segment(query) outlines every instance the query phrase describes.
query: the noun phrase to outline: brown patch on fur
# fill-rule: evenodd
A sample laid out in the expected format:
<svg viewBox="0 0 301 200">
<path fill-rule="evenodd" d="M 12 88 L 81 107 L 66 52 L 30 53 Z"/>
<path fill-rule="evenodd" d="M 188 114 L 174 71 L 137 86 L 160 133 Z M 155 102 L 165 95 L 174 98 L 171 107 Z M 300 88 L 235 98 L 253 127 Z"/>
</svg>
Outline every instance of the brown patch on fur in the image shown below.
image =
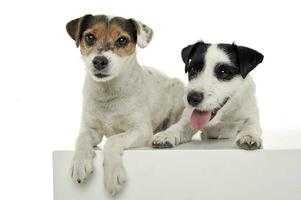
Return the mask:
<svg viewBox="0 0 301 200">
<path fill-rule="evenodd" d="M 130 20 L 125 19 L 121 17 L 117 17 L 113 18 L 109 23 L 106 18 L 99 16 L 94 16 L 93 21 L 89 25 L 86 30 L 83 31 L 79 42 L 81 54 L 86 56 L 92 53 L 98 54 L 104 51 L 110 50 L 114 53 L 122 57 L 132 55 L 135 51 L 136 47 L 137 35 L 137 31 L 135 27 Z M 96 38 L 96 42 L 91 46 L 87 45 L 84 37 L 88 34 L 93 34 Z M 123 47 L 118 47 L 115 42 L 121 37 L 125 37 L 128 41 L 127 45 Z"/>
<path fill-rule="evenodd" d="M 90 55 L 88 54 L 95 52 L 95 53 L 105 50 L 102 48 L 104 48 L 106 43 L 108 32 L 107 26 L 106 23 L 102 22 L 99 22 L 95 24 L 95 25 L 88 29 L 84 31 L 83 36 L 83 38 L 80 43 L 80 50 L 83 56 L 84 55 Z M 90 33 L 94 35 L 96 37 L 96 41 L 94 45 L 92 46 L 88 46 L 85 40 L 85 36 Z"/>
<path fill-rule="evenodd" d="M 141 31 L 140 30 L 139 26 L 135 19 L 131 18 L 132 19 L 129 19 L 134 26 L 135 26 L 137 33 L 137 35 L 139 35 Z"/>
<path fill-rule="evenodd" d="M 128 42 L 128 44 L 124 47 L 119 48 L 115 47 L 113 47 L 113 52 L 122 57 L 124 56 L 128 56 L 134 53 L 136 47 L 136 43 L 132 40 L 129 34 L 120 27 L 118 25 L 112 24 L 110 29 L 110 33 L 109 42 L 114 45 L 118 38 L 122 37 L 120 36 L 127 38 Z"/>
</svg>

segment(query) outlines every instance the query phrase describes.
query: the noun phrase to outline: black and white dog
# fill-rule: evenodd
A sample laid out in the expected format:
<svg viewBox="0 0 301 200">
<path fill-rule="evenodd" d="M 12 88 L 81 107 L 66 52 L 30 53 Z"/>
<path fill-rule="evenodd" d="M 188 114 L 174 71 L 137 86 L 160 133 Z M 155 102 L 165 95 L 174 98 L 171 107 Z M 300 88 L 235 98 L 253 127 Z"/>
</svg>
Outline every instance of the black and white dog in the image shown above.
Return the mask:
<svg viewBox="0 0 301 200">
<path fill-rule="evenodd" d="M 261 129 L 259 121 L 259 113 L 255 96 L 255 85 L 252 78 L 247 74 L 262 62 L 263 58 L 262 54 L 248 47 L 238 46 L 234 44 L 209 44 L 201 41 L 186 47 L 182 50 L 182 58 L 185 64 L 185 72 L 188 72 L 189 83 L 185 97 L 186 107 L 179 121 L 168 129 L 153 136 L 152 143 L 153 147 L 158 148 L 163 148 L 172 147 L 181 143 L 189 142 L 194 134 L 201 129 L 203 138 L 227 138 L 236 137 L 236 141 L 239 147 L 249 150 L 257 149 L 261 147 Z"/>
</svg>

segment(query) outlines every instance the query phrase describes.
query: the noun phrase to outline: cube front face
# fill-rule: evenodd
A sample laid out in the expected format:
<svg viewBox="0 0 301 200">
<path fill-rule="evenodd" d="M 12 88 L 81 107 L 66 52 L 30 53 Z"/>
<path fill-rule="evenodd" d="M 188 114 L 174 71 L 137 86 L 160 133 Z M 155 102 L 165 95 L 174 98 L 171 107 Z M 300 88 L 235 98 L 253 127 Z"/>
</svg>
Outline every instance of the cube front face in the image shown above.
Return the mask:
<svg viewBox="0 0 301 200">
<path fill-rule="evenodd" d="M 70 176 L 70 166 L 73 152 L 57 151 L 53 153 L 54 193 L 54 200 L 81 200 L 118 199 L 122 200 L 135 199 L 153 200 L 168 199 L 178 200 L 189 199 L 229 199 L 233 200 L 238 199 L 269 199 L 301 199 L 301 149 L 281 150 L 270 150 L 248 151 L 233 149 L 222 149 L 210 150 L 194 149 L 189 143 L 186 150 L 129 150 L 124 153 L 123 158 L 128 177 L 128 181 L 124 190 L 121 194 L 114 198 L 110 197 L 103 187 L 103 171 L 102 164 L 103 156 L 101 151 L 97 151 L 97 155 L 94 161 L 94 173 L 87 179 L 85 183 L 80 184 L 74 183 Z"/>
</svg>

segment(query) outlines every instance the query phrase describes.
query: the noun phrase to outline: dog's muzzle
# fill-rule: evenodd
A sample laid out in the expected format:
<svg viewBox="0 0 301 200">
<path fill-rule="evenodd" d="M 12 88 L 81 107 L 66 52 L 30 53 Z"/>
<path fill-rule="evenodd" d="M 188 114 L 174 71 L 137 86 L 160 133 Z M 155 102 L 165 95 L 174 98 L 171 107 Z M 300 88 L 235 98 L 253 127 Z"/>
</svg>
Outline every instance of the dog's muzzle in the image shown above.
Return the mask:
<svg viewBox="0 0 301 200">
<path fill-rule="evenodd" d="M 109 76 L 107 73 L 108 70 L 107 70 L 109 62 L 109 60 L 104 56 L 97 56 L 93 58 L 92 62 L 94 69 L 94 75 L 98 78 L 103 78 Z"/>
<path fill-rule="evenodd" d="M 210 120 L 212 120 L 220 109 L 226 104 L 229 99 L 229 97 L 226 97 L 222 103 L 214 109 L 212 110 L 199 110 L 198 108 L 194 108 L 194 109 L 191 115 L 190 122 L 192 128 L 196 130 L 202 130 L 206 127 Z M 203 94 L 201 93 L 189 93 L 187 97 L 188 103 L 193 107 L 197 107 L 203 99 Z"/>
<path fill-rule="evenodd" d="M 204 97 L 204 94 L 200 92 L 192 91 L 188 93 L 187 98 L 188 103 L 192 106 L 195 107 L 201 103 Z"/>
<path fill-rule="evenodd" d="M 94 68 L 100 71 L 104 69 L 108 66 L 109 61 L 108 60 L 105 56 L 96 56 L 92 61 Z"/>
</svg>

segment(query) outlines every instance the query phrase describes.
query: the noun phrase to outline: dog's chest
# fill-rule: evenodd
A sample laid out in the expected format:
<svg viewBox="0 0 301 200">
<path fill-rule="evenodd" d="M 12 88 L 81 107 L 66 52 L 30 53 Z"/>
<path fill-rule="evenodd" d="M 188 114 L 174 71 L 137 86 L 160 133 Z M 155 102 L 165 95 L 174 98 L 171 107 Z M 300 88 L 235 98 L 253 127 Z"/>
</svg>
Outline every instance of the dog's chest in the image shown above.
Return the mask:
<svg viewBox="0 0 301 200">
<path fill-rule="evenodd" d="M 127 131 L 131 127 L 130 114 L 129 110 L 127 108 L 129 107 L 123 106 L 122 108 L 112 107 L 114 106 L 105 107 L 102 105 L 96 104 L 94 105 L 94 109 L 93 116 L 94 114 L 95 123 L 97 123 L 97 128 L 98 126 L 99 131 L 107 137 Z"/>
<path fill-rule="evenodd" d="M 110 136 L 124 132 L 128 130 L 130 126 L 126 116 L 124 115 L 111 115 L 103 117 L 102 118 L 100 121 L 101 121 L 103 132 L 106 137 L 110 137 Z"/>
</svg>

